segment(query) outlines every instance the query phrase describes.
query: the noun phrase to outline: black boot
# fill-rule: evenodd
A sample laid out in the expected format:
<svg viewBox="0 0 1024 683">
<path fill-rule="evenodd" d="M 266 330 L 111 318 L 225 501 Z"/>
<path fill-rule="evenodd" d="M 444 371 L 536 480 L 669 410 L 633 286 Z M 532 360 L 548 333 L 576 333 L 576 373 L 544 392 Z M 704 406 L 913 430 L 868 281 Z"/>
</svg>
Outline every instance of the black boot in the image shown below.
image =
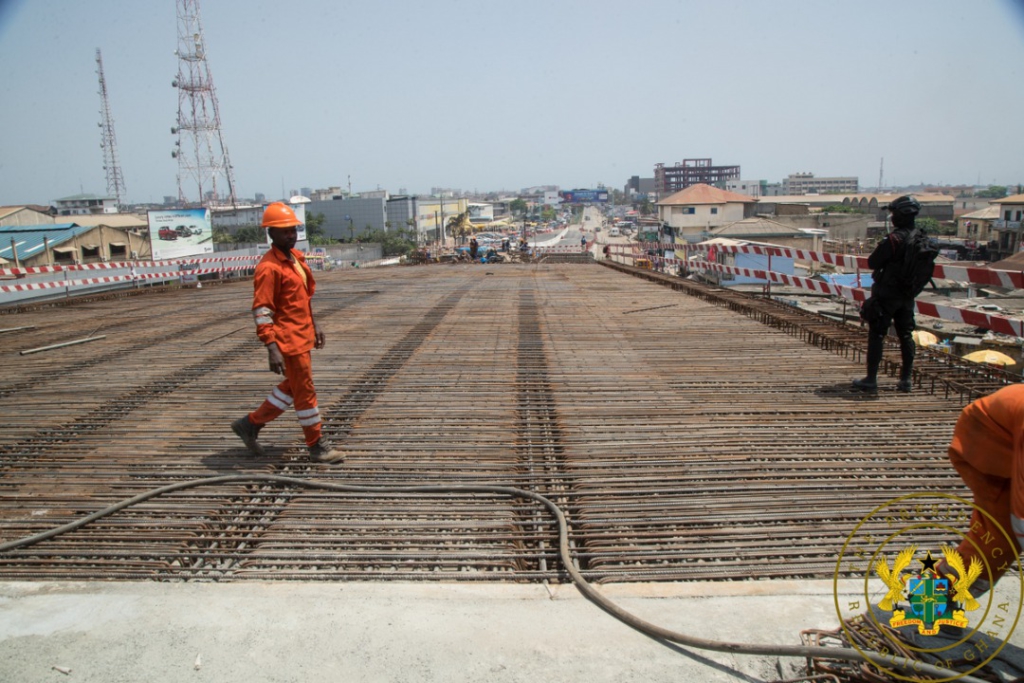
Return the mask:
<svg viewBox="0 0 1024 683">
<path fill-rule="evenodd" d="M 867 373 L 865 377 L 861 379 L 855 379 L 852 383 L 854 387 L 860 390 L 870 392 L 877 392 L 877 374 L 882 359 L 884 342 L 884 334 L 880 336 L 876 334 L 869 334 L 867 353 Z"/>
<path fill-rule="evenodd" d="M 912 337 L 908 334 L 906 338 L 901 337 L 900 341 L 901 345 L 901 370 L 899 382 L 897 384 L 897 390 L 906 393 L 910 393 L 912 389 L 913 368 L 916 350 Z"/>
</svg>

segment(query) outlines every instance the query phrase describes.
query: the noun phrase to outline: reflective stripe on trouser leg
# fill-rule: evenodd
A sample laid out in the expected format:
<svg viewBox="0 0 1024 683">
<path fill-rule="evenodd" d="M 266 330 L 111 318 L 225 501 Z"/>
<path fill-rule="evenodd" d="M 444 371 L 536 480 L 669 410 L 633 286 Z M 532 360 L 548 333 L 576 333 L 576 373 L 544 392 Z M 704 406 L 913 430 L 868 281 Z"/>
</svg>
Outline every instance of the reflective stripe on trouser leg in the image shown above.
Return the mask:
<svg viewBox="0 0 1024 683">
<path fill-rule="evenodd" d="M 294 406 L 304 433 L 306 445 L 310 446 L 314 445 L 319 441 L 321 434 L 321 423 L 317 403 L 317 399 L 312 376 L 311 354 L 307 352 L 296 356 L 284 356 L 286 375 L 291 382 L 291 394 L 294 398 Z"/>
<path fill-rule="evenodd" d="M 290 381 L 287 374 L 285 380 L 275 387 L 258 409 L 249 415 L 250 422 L 255 425 L 263 425 L 277 418 L 294 402 L 291 393 Z"/>
</svg>

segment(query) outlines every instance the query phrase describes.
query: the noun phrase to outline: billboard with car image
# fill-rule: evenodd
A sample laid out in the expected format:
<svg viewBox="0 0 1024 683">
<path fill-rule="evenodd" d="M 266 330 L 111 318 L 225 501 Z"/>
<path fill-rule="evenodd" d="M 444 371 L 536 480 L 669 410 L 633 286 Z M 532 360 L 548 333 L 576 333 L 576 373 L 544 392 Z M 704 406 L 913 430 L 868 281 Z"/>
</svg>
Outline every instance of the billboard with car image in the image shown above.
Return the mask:
<svg viewBox="0 0 1024 683">
<path fill-rule="evenodd" d="M 214 249 L 210 213 L 209 208 L 148 211 L 149 232 L 153 259 L 159 260 L 213 253 Z"/>
</svg>

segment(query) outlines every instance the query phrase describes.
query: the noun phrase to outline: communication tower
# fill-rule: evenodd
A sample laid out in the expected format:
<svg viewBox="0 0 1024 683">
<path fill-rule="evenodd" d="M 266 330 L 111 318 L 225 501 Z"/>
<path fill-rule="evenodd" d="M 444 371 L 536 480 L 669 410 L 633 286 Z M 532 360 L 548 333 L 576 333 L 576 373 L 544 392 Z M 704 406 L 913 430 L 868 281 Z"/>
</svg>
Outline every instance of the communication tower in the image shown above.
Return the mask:
<svg viewBox="0 0 1024 683">
<path fill-rule="evenodd" d="M 205 40 L 201 25 L 199 0 L 177 0 L 177 41 L 178 73 L 172 84 L 178 91 L 178 121 L 171 131 L 177 138 L 171 155 L 178 160 L 178 182 L 179 200 L 183 206 L 209 204 L 236 204 L 233 173 L 227 148 L 224 142 L 216 93 L 206 56 Z M 198 195 L 190 202 L 185 187 L 196 187 Z M 222 195 L 217 183 L 222 179 L 226 184 L 226 195 Z"/>
<path fill-rule="evenodd" d="M 104 151 L 104 168 L 106 176 L 107 194 L 115 198 L 118 207 L 123 206 L 126 198 L 126 188 L 119 163 L 113 119 L 111 114 L 102 62 L 101 51 L 97 47 L 96 52 L 97 71 L 99 82 L 99 93 L 101 97 L 101 111 L 102 121 L 98 124 L 102 131 L 101 147 Z"/>
</svg>

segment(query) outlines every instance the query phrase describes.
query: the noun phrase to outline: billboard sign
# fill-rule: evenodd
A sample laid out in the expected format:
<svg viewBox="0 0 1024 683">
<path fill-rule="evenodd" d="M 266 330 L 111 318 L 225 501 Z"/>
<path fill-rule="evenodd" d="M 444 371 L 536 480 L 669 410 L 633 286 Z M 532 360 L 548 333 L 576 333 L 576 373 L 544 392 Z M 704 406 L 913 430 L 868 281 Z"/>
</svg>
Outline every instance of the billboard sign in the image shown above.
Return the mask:
<svg viewBox="0 0 1024 683">
<path fill-rule="evenodd" d="M 560 193 L 564 203 L 604 203 L 608 202 L 609 194 L 607 190 L 599 190 L 577 189 L 576 190 L 564 191 Z"/>
<path fill-rule="evenodd" d="M 159 260 L 213 253 L 213 236 L 209 209 L 200 208 L 148 212 L 148 220 L 152 259 Z"/>
</svg>

